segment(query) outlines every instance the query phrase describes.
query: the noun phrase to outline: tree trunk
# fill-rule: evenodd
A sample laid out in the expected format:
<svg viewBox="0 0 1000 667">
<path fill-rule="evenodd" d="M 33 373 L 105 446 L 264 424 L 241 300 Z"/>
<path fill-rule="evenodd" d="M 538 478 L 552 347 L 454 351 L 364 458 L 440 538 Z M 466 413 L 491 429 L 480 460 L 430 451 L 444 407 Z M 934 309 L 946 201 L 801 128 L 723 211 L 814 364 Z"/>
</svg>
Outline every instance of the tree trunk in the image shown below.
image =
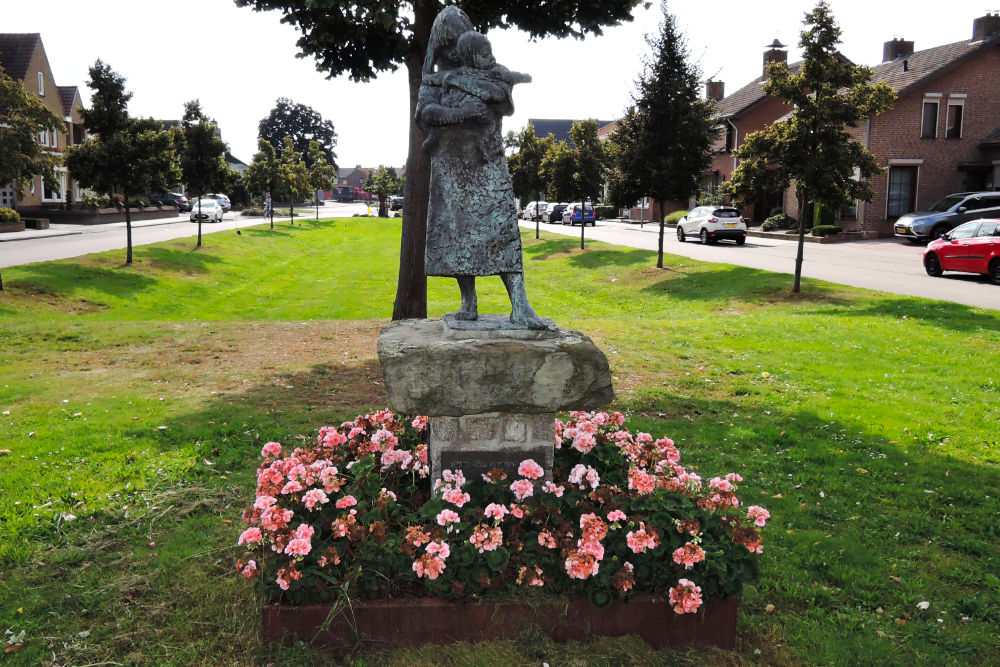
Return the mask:
<svg viewBox="0 0 1000 667">
<path fill-rule="evenodd" d="M 202 247 L 202 230 L 201 209 L 201 195 L 199 195 L 198 202 L 198 217 L 197 221 L 198 227 L 198 234 L 196 247 Z"/>
<path fill-rule="evenodd" d="M 799 224 L 797 249 L 793 287 L 793 293 L 800 293 L 801 269 L 803 261 L 805 226 L 805 203 L 806 198 L 804 195 L 800 197 L 799 208 Z M 808 213 L 812 214 L 812 210 Z"/>
<path fill-rule="evenodd" d="M 388 212 L 386 206 L 386 195 L 379 194 L 379 198 L 378 217 L 383 218 L 388 217 Z"/>
<path fill-rule="evenodd" d="M 130 210 L 128 204 L 128 197 L 127 193 L 123 193 L 124 199 L 124 209 L 126 225 L 127 244 L 126 265 L 132 264 L 133 260 L 132 233 Z"/>
<path fill-rule="evenodd" d="M 581 251 L 585 249 L 585 229 L 586 225 L 585 218 L 585 197 L 581 197 L 581 226 L 580 247 Z M 595 213 L 596 216 L 596 210 Z"/>
<path fill-rule="evenodd" d="M 294 196 L 290 196 L 290 225 L 294 227 Z"/>
<path fill-rule="evenodd" d="M 316 219 L 318 222 L 319 218 L 319 197 L 318 192 L 313 196 L 315 196 L 316 212 Z"/>
<path fill-rule="evenodd" d="M 536 221 L 536 239 L 540 238 L 539 230 L 540 232 L 540 217 L 539 215 Z M 536 197 L 535 201 L 538 201 L 540 198 L 540 194 L 536 192 Z"/>
<path fill-rule="evenodd" d="M 664 204 L 662 201 L 658 201 L 659 209 L 659 225 L 658 242 L 657 267 L 663 269 L 663 255 L 665 228 Z"/>
<path fill-rule="evenodd" d="M 423 318 L 427 317 L 427 284 L 424 259 L 426 236 L 426 225 L 429 191 L 430 161 L 421 149 L 426 134 L 415 124 L 415 114 L 422 72 L 423 56 L 426 50 L 432 23 L 435 17 L 436 2 L 432 0 L 414 0 L 414 27 L 410 52 L 407 57 L 406 66 L 409 79 L 409 142 L 406 169 L 406 177 L 397 290 L 391 319 Z"/>
</svg>

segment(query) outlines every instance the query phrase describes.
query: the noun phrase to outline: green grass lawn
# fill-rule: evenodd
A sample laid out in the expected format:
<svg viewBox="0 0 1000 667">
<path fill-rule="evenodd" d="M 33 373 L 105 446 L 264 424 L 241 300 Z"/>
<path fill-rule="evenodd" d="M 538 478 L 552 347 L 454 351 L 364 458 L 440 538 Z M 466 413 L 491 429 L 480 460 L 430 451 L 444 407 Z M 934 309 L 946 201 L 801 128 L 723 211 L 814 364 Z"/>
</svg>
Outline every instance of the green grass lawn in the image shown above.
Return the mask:
<svg viewBox="0 0 1000 667">
<path fill-rule="evenodd" d="M 791 294 L 791 277 L 667 255 L 664 270 L 653 269 L 654 253 L 594 243 L 581 252 L 570 238 L 535 239 L 524 236 L 528 292 L 538 312 L 591 335 L 609 356 L 618 394 L 614 407 L 628 414 L 630 428 L 675 438 L 687 464 L 710 476 L 735 470 L 743 475 L 742 498 L 770 509 L 760 583 L 747 589 L 741 604 L 737 652 L 652 651 L 629 638 L 560 646 L 529 632 L 516 641 L 355 654 L 356 664 L 815 664 L 996 664 L 1000 643 L 1000 312 L 876 293 L 806 279 L 801 294 Z M 345 219 L 207 235 L 201 250 L 190 239 L 135 248 L 135 265 L 123 266 L 124 251 L 6 269 L 0 300 L 0 429 L 0 455 L 0 631 L 21 648 L 3 655 L 2 664 L 320 663 L 332 660 L 306 643 L 280 649 L 258 641 L 259 604 L 251 588 L 233 575 L 236 541 L 262 443 L 312 439 L 317 428 L 387 404 L 374 349 L 378 329 L 391 315 L 398 261 L 399 221 Z M 458 290 L 452 280 L 430 280 L 430 316 L 458 308 Z M 508 303 L 498 277 L 479 281 L 482 312 L 505 312 Z"/>
</svg>

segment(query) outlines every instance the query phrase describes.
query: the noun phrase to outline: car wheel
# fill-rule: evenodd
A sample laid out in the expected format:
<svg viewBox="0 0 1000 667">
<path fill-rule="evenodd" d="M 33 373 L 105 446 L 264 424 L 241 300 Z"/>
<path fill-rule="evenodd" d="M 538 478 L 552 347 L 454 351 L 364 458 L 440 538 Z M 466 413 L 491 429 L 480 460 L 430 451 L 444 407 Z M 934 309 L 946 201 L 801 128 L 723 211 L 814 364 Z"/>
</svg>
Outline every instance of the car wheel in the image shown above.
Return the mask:
<svg viewBox="0 0 1000 667">
<path fill-rule="evenodd" d="M 943 225 L 940 225 L 933 228 L 928 238 L 930 242 L 941 238 L 948 231 L 947 227 Z"/>
<path fill-rule="evenodd" d="M 700 242 L 705 245 L 709 245 L 709 239 L 708 234 L 706 229 L 702 229 L 700 232 Z"/>
<path fill-rule="evenodd" d="M 736 240 L 737 245 L 744 245 L 746 241 L 746 239 L 745 237 L 741 237 Z"/>
<path fill-rule="evenodd" d="M 994 258 L 990 263 L 988 267 L 988 277 L 993 284 L 1000 285 L 1000 258 Z"/>
<path fill-rule="evenodd" d="M 687 240 L 683 229 L 678 223 L 676 230 L 677 238 L 678 242 L 683 243 Z"/>
<path fill-rule="evenodd" d="M 936 277 L 940 277 L 943 272 L 938 256 L 933 253 L 926 255 L 924 262 L 926 272 L 929 276 Z"/>
</svg>

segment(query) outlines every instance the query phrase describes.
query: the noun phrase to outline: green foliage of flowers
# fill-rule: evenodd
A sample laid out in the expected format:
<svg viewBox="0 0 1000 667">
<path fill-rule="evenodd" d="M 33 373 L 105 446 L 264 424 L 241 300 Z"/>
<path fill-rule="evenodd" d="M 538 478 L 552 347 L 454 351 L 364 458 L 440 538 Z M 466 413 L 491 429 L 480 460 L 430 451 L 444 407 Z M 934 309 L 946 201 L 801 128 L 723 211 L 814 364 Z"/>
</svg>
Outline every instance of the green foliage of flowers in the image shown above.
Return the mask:
<svg viewBox="0 0 1000 667">
<path fill-rule="evenodd" d="M 543 481 L 544 469 L 530 458 L 521 462 L 514 476 L 497 467 L 478 479 L 465 477 L 461 470 L 444 470 L 432 487 L 425 440 L 427 417 L 402 420 L 386 410 L 321 430 L 315 444 L 282 456 L 280 443 L 264 445 L 253 507 L 243 515 L 248 527 L 239 538 L 260 560 L 240 561 L 237 567 L 247 579 L 256 577 L 271 601 L 298 603 L 356 598 L 387 598 L 428 594 L 448 598 L 477 598 L 519 587 L 543 587 L 556 593 L 586 595 L 598 607 L 639 592 L 670 600 L 678 614 L 696 611 L 705 599 L 734 597 L 758 577 L 756 554 L 764 551 L 758 530 L 771 515 L 760 506 L 741 507 L 735 491 L 742 477 L 735 473 L 707 481 L 680 465 L 680 453 L 669 438 L 625 431 L 623 414 L 576 412 L 569 423 L 555 422 L 556 448 L 552 479 Z"/>
<path fill-rule="evenodd" d="M 18 222 L 21 218 L 18 212 L 12 209 L 8 208 L 0 208 L 0 223 Z"/>
</svg>

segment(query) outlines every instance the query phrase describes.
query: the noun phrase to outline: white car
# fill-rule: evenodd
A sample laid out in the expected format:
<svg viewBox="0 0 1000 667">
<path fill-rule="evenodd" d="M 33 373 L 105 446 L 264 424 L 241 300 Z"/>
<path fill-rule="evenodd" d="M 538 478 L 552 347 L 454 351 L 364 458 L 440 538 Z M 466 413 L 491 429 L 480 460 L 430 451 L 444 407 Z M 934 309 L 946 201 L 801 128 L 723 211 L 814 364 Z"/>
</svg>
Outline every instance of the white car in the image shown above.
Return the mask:
<svg viewBox="0 0 1000 667">
<path fill-rule="evenodd" d="M 222 207 L 223 213 L 228 212 L 231 208 L 231 203 L 229 197 L 223 194 L 206 194 L 204 199 L 213 199 L 219 202 Z"/>
<path fill-rule="evenodd" d="M 200 221 L 209 222 L 222 222 L 224 212 L 220 202 L 214 199 L 202 198 L 193 201 L 190 216 L 191 223 Z"/>
<path fill-rule="evenodd" d="M 733 240 L 738 245 L 742 245 L 746 242 L 747 228 L 746 223 L 736 208 L 724 206 L 700 206 L 691 210 L 678 223 L 676 229 L 678 242 L 684 242 L 690 237 L 698 238 L 702 244 L 713 244 L 721 240 Z"/>
<path fill-rule="evenodd" d="M 533 221 L 540 218 L 545 211 L 548 205 L 548 203 L 544 201 L 534 201 L 529 203 L 524 209 L 522 213 L 522 219 Z"/>
</svg>

